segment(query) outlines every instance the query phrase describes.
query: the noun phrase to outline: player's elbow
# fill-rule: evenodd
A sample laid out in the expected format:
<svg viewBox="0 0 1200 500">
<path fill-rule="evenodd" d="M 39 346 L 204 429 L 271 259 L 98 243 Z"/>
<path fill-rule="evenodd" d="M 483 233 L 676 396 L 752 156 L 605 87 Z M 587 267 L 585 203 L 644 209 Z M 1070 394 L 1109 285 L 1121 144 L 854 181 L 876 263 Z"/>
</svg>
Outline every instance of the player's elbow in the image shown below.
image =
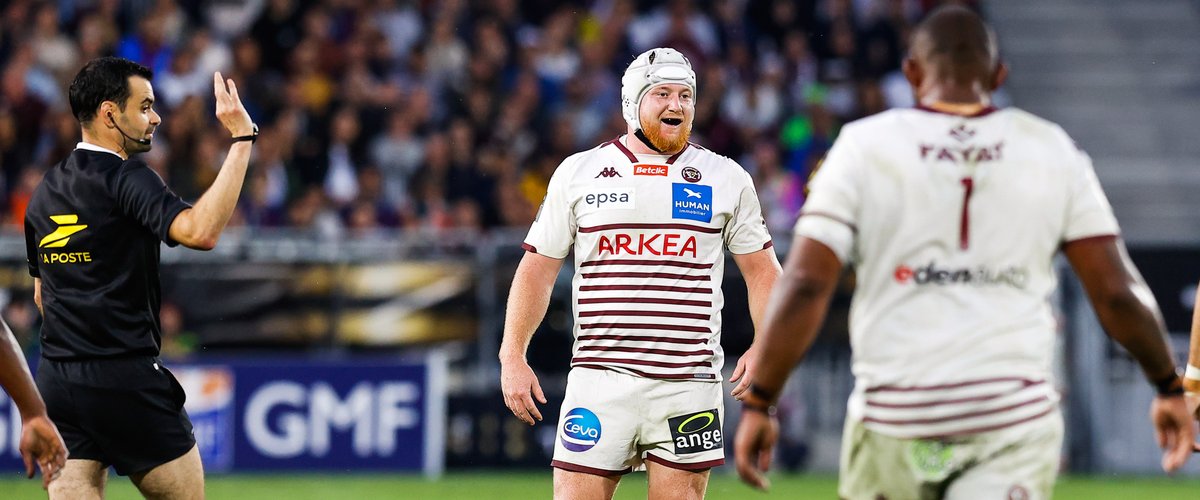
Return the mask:
<svg viewBox="0 0 1200 500">
<path fill-rule="evenodd" d="M 219 239 L 219 234 L 215 234 L 211 235 L 201 235 L 187 242 L 180 242 L 189 248 L 204 251 L 208 251 L 215 248 Z"/>
<path fill-rule="evenodd" d="M 783 278 L 788 281 L 787 285 L 790 289 L 794 297 L 800 300 L 811 301 L 821 300 L 829 296 L 832 292 L 836 285 L 836 279 L 831 279 L 827 277 L 812 273 L 800 273 L 790 277 L 785 274 Z"/>
</svg>

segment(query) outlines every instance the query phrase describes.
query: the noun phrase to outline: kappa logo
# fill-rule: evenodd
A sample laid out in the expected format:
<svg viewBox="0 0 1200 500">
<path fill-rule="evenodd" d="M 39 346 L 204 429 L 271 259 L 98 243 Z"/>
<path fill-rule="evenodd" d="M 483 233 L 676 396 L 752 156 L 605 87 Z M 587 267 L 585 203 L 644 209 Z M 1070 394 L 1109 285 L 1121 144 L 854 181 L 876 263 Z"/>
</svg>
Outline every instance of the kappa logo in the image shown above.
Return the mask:
<svg viewBox="0 0 1200 500">
<path fill-rule="evenodd" d="M 693 167 L 688 166 L 681 170 L 681 175 L 684 180 L 691 183 L 695 183 L 701 180 L 702 176 L 699 170 Z"/>
<path fill-rule="evenodd" d="M 668 166 L 658 165 L 638 164 L 634 166 L 634 175 L 668 176 Z"/>
<path fill-rule="evenodd" d="M 601 172 L 597 174 L 594 178 L 598 178 L 602 177 L 606 178 L 617 177 L 622 177 L 620 173 L 612 166 L 603 168 Z"/>
<path fill-rule="evenodd" d="M 949 131 L 949 135 L 953 138 L 961 142 L 971 139 L 976 133 L 973 129 L 968 128 L 965 124 L 960 124 Z"/>
<path fill-rule="evenodd" d="M 58 248 L 66 246 L 69 241 L 71 236 L 87 228 L 87 224 L 78 224 L 78 215 L 74 214 L 69 214 L 65 215 L 55 215 L 48 217 L 59 226 L 56 230 L 42 239 L 39 244 L 39 248 Z"/>
</svg>

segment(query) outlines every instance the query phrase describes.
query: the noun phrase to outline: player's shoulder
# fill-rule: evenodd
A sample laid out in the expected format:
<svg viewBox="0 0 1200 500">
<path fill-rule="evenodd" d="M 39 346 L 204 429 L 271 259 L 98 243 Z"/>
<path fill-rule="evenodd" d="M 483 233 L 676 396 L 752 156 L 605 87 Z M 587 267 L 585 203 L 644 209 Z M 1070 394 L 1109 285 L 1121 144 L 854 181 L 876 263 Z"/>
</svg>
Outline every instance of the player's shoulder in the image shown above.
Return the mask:
<svg viewBox="0 0 1200 500">
<path fill-rule="evenodd" d="M 729 157 L 713 151 L 693 142 L 689 142 L 688 147 L 687 156 L 681 158 L 677 163 L 693 164 L 704 167 L 706 169 L 712 169 L 722 174 L 729 175 L 734 177 L 749 176 L 749 174 L 737 161 Z"/>
<path fill-rule="evenodd" d="M 1059 124 L 1024 110 L 1014 107 L 1004 108 L 1003 112 L 1009 115 L 1015 131 L 1029 138 L 1039 138 L 1049 141 L 1056 146 L 1068 148 L 1073 150 L 1078 148 L 1075 142 Z"/>
<path fill-rule="evenodd" d="M 556 170 L 556 175 L 574 176 L 583 166 L 595 163 L 602 163 L 606 164 L 611 162 L 611 157 L 614 153 L 619 154 L 619 151 L 612 145 L 613 141 L 606 141 L 586 150 L 575 153 L 563 159 Z"/>
</svg>

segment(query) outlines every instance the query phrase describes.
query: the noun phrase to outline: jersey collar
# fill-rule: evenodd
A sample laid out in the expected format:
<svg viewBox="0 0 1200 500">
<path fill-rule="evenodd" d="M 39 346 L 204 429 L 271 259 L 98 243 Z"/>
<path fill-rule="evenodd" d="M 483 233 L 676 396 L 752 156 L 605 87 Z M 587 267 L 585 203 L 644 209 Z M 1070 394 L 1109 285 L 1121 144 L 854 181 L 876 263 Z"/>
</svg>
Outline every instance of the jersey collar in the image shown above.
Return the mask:
<svg viewBox="0 0 1200 500">
<path fill-rule="evenodd" d="M 620 150 L 630 161 L 632 163 L 640 163 L 637 158 L 622 141 L 623 137 L 628 137 L 628 135 L 622 135 L 609 142 Z M 671 165 L 692 145 L 689 141 L 680 151 L 670 156 L 666 161 L 666 165 Z"/>
<path fill-rule="evenodd" d="M 112 154 L 116 156 L 120 157 L 120 155 L 114 151 L 108 149 L 97 145 L 81 141 L 77 144 L 75 149 L 80 149 L 97 152 L 103 152 Z"/>
</svg>

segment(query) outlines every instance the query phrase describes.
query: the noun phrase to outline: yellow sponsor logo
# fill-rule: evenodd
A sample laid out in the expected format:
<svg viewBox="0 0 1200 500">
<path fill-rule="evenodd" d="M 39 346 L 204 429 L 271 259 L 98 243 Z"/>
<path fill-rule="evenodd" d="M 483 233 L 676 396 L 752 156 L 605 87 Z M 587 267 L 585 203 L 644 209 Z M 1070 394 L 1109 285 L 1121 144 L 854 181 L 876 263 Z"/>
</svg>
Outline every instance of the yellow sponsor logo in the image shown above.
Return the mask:
<svg viewBox="0 0 1200 500">
<path fill-rule="evenodd" d="M 711 412 L 703 412 L 692 416 L 681 423 L 677 428 L 677 432 L 683 434 L 695 432 L 706 428 L 714 422 L 716 416 Z M 705 419 L 706 421 L 700 427 L 689 426 L 689 424 L 700 419 Z"/>
<path fill-rule="evenodd" d="M 84 224 L 78 224 L 78 216 L 74 214 L 67 215 L 54 215 L 49 218 L 60 226 L 52 233 L 44 237 L 39 244 L 39 248 L 57 248 L 64 247 L 69 241 L 71 236 L 89 227 Z"/>
<path fill-rule="evenodd" d="M 42 253 L 43 263 L 50 264 L 62 263 L 63 264 L 84 263 L 93 261 L 89 252 L 60 252 L 58 253 Z"/>
</svg>

